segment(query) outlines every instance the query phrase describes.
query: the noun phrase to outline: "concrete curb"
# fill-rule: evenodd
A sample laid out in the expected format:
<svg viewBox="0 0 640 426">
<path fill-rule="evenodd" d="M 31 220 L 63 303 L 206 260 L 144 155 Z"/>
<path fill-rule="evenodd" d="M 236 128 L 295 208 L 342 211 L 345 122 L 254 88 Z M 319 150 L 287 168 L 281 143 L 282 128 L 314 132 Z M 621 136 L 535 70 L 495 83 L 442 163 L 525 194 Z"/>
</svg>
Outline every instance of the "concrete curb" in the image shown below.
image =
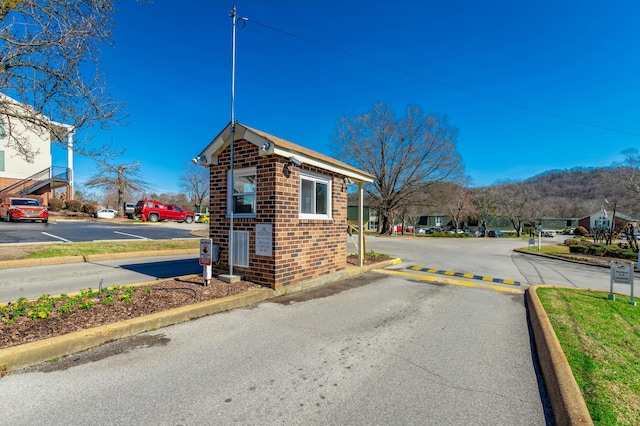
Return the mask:
<svg viewBox="0 0 640 426">
<path fill-rule="evenodd" d="M 400 263 L 400 259 L 394 259 L 362 268 L 349 266 L 344 271 L 293 285 L 283 289 L 275 290 L 264 288 L 249 291 L 241 294 L 173 309 L 120 322 L 83 330 L 73 333 L 16 346 L 0 349 L 0 371 L 10 372 L 25 368 L 96 347 L 108 342 L 156 329 L 202 317 L 238 308 L 252 305 L 271 298 L 304 290 L 358 275 L 373 269 L 386 267 L 390 265 Z"/>
<path fill-rule="evenodd" d="M 530 286 L 526 291 L 526 300 L 529 313 L 529 317 L 536 345 L 538 357 L 550 403 L 551 403 L 555 424 L 560 425 L 594 425 L 584 400 L 562 348 L 536 292 L 537 288 L 544 287 L 561 288 L 557 286 Z"/>
</svg>

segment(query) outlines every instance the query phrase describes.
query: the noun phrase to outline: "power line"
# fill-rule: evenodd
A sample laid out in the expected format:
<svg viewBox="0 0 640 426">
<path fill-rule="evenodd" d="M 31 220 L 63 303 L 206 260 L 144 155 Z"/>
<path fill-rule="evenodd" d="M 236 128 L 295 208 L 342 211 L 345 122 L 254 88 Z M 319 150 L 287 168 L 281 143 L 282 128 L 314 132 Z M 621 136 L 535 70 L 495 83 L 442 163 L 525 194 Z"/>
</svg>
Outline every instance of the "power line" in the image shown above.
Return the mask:
<svg viewBox="0 0 640 426">
<path fill-rule="evenodd" d="M 623 130 L 616 129 L 568 117 L 538 109 L 474 91 L 441 81 L 410 71 L 385 63 L 340 49 L 293 33 L 264 24 L 254 20 L 250 20 L 245 18 L 245 20 L 265 28 L 325 49 L 339 53 L 346 56 L 403 74 L 457 91 L 488 100 L 538 114 L 581 125 L 626 135 L 640 137 L 640 134 Z"/>
</svg>

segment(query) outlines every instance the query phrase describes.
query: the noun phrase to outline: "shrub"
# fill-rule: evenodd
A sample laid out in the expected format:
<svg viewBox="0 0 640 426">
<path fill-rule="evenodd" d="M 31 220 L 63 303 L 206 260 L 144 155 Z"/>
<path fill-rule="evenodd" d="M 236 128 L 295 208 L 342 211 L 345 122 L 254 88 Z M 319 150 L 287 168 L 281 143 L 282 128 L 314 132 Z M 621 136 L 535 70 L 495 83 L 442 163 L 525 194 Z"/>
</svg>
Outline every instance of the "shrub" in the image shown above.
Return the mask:
<svg viewBox="0 0 640 426">
<path fill-rule="evenodd" d="M 582 227 L 583 226 L 579 226 L 574 229 L 574 235 L 579 236 L 587 236 L 589 233 L 586 228 Z"/>
<path fill-rule="evenodd" d="M 61 210 L 62 210 L 63 204 L 64 203 L 62 199 L 55 198 L 51 198 L 48 202 L 48 209 L 51 211 L 57 212 Z"/>
<path fill-rule="evenodd" d="M 93 215 L 97 209 L 97 208 L 96 204 L 92 203 L 86 203 L 82 206 L 82 210 L 86 213 L 90 215 Z"/>
<path fill-rule="evenodd" d="M 582 245 L 573 245 L 569 246 L 570 253 L 585 254 L 587 254 L 589 250 L 589 247 Z"/>
<path fill-rule="evenodd" d="M 79 212 L 82 205 L 83 204 L 79 201 L 75 200 L 67 200 L 65 203 L 66 209 L 72 212 Z"/>
<path fill-rule="evenodd" d="M 638 258 L 638 253 L 637 253 L 630 249 L 623 249 L 621 254 L 621 258 L 622 258 L 630 260 L 637 260 Z"/>
<path fill-rule="evenodd" d="M 564 243 L 567 246 L 579 245 L 581 244 L 581 240 L 570 238 L 572 239 L 566 239 Z"/>
<path fill-rule="evenodd" d="M 609 247 L 608 252 L 607 250 L 606 256 L 616 258 L 623 258 L 623 250 L 619 247 Z"/>
</svg>

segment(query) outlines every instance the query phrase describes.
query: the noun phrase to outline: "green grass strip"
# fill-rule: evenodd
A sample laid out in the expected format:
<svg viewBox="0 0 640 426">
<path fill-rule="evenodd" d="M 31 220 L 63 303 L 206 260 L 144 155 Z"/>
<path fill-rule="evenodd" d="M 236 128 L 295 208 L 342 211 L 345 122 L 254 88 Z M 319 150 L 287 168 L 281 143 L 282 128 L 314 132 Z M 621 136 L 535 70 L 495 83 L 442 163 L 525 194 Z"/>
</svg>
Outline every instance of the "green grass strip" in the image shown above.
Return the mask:
<svg viewBox="0 0 640 426">
<path fill-rule="evenodd" d="M 640 425 L 640 306 L 631 306 L 629 297 L 616 294 L 616 300 L 608 300 L 608 293 L 574 289 L 552 288 L 538 288 L 537 293 L 545 309 L 582 393 L 594 423 L 600 425 Z"/>
</svg>

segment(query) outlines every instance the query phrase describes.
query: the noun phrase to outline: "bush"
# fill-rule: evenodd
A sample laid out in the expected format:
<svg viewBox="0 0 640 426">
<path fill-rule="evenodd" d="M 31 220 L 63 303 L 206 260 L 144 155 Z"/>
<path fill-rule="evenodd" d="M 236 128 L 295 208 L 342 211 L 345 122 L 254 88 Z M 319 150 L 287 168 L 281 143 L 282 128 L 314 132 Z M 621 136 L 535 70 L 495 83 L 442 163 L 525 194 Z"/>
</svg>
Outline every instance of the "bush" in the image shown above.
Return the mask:
<svg viewBox="0 0 640 426">
<path fill-rule="evenodd" d="M 589 235 L 589 232 L 584 227 L 580 226 L 579 226 L 575 228 L 573 233 L 577 236 L 585 236 Z"/>
<path fill-rule="evenodd" d="M 587 254 L 589 250 L 589 247 L 582 245 L 573 245 L 569 246 L 570 253 L 583 254 Z"/>
<path fill-rule="evenodd" d="M 64 203 L 62 199 L 55 198 L 51 198 L 48 202 L 48 209 L 51 211 L 57 212 L 61 211 Z"/>
<path fill-rule="evenodd" d="M 97 205 L 93 203 L 86 203 L 82 206 L 82 210 L 86 213 L 90 215 L 94 215 L 94 214 L 97 209 Z"/>
<path fill-rule="evenodd" d="M 67 200 L 65 203 L 66 209 L 72 212 L 79 212 L 81 208 L 82 204 L 82 203 L 76 200 Z"/>
<path fill-rule="evenodd" d="M 606 246 L 598 245 L 593 245 L 588 247 L 588 254 L 594 255 L 597 256 L 603 256 L 607 248 Z"/>
<path fill-rule="evenodd" d="M 569 246 L 579 245 L 583 242 L 582 241 L 577 239 L 566 239 L 564 243 L 565 245 L 571 247 Z"/>
</svg>

